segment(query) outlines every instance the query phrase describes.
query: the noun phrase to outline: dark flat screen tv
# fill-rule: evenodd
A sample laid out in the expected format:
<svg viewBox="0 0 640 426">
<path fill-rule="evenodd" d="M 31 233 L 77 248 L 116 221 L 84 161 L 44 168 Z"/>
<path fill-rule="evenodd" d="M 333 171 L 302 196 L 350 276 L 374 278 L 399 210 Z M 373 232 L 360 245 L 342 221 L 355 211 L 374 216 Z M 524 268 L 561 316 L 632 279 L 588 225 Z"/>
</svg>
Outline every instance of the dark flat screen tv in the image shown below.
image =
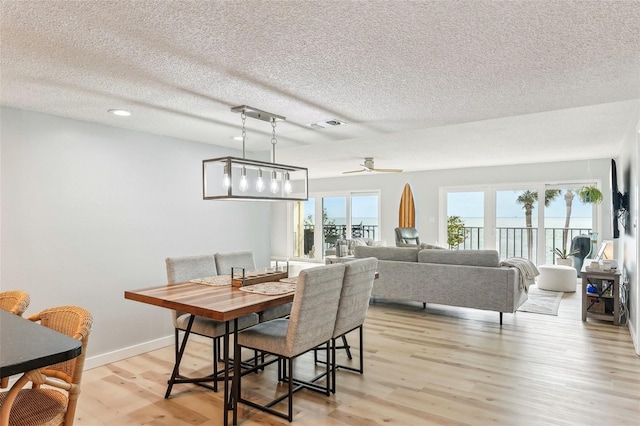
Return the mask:
<svg viewBox="0 0 640 426">
<path fill-rule="evenodd" d="M 610 177 L 610 185 L 612 193 L 612 212 L 613 238 L 619 238 L 619 227 L 620 219 L 624 217 L 628 208 L 627 203 L 627 197 L 619 191 L 618 186 L 616 163 L 614 159 L 611 160 Z"/>
</svg>

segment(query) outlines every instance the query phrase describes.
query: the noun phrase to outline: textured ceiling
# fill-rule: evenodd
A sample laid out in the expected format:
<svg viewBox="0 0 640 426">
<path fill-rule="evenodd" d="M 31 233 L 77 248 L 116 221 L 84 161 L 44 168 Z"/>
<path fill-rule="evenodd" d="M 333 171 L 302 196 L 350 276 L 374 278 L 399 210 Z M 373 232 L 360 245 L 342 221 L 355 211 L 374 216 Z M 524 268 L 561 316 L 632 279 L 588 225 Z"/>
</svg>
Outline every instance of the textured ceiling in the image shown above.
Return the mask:
<svg viewBox="0 0 640 426">
<path fill-rule="evenodd" d="M 242 1 L 187 2 L 183 1 L 0 1 L 0 104 L 9 106 L 162 135 L 238 148 L 242 145 L 231 137 L 240 135 L 240 117 L 229 108 L 244 104 L 287 117 L 277 127 L 277 161 L 309 167 L 311 177 L 323 177 L 358 168 L 364 157 L 374 156 L 376 167 L 420 170 L 610 157 L 618 155 L 623 135 L 637 126 L 640 116 L 640 1 L 366 1 Z M 248 119 L 247 151 L 264 151 L 270 149 L 270 124 Z M 344 121 L 342 126 L 317 130 L 308 124 L 329 119 Z M 113 108 L 131 109 L 133 116 L 121 119 L 106 112 Z"/>
</svg>

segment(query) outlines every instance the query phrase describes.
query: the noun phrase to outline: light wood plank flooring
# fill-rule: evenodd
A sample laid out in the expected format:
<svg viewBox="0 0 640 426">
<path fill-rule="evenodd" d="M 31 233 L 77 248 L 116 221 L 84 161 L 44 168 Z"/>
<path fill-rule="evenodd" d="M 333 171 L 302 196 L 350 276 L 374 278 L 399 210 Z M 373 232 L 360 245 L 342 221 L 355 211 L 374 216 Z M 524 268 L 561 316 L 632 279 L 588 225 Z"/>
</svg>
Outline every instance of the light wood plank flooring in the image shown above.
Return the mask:
<svg viewBox="0 0 640 426">
<path fill-rule="evenodd" d="M 365 327 L 365 375 L 339 371 L 337 393 L 329 398 L 303 389 L 294 396 L 294 425 L 521 425 L 640 425 L 640 358 L 635 353 L 628 329 L 597 321 L 581 322 L 579 292 L 565 294 L 557 317 L 522 312 L 504 315 L 504 325 L 500 327 L 497 313 L 468 309 L 412 304 L 371 303 Z M 162 349 L 85 372 L 75 424 L 79 426 L 120 425 L 218 425 L 222 423 L 222 395 L 194 385 L 175 385 L 171 399 L 163 398 L 173 359 L 173 347 Z M 274 395 L 276 369 L 274 364 L 264 372 L 247 376 L 243 383 L 243 393 L 257 398 Z M 202 372 L 210 371 L 211 346 L 208 340 L 193 339 L 183 362 L 183 373 L 193 369 Z M 240 425 L 288 425 L 286 421 L 241 405 L 239 411 Z M 306 355 L 296 365 L 297 375 L 310 377 L 314 368 L 310 356 Z M 357 346 L 356 334 L 349 339 L 352 345 Z"/>
</svg>

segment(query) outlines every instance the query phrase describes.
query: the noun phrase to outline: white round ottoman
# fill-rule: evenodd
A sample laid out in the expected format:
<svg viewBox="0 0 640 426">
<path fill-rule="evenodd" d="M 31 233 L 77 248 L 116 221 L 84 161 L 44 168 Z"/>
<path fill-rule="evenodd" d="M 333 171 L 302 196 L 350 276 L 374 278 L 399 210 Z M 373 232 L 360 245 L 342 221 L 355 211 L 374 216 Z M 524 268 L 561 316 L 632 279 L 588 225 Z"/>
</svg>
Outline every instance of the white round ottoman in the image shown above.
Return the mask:
<svg viewBox="0 0 640 426">
<path fill-rule="evenodd" d="M 542 265 L 538 267 L 540 274 L 537 278 L 537 285 L 538 289 L 545 290 L 563 292 L 575 292 L 577 287 L 577 272 L 575 268 L 569 266 L 555 265 Z"/>
</svg>

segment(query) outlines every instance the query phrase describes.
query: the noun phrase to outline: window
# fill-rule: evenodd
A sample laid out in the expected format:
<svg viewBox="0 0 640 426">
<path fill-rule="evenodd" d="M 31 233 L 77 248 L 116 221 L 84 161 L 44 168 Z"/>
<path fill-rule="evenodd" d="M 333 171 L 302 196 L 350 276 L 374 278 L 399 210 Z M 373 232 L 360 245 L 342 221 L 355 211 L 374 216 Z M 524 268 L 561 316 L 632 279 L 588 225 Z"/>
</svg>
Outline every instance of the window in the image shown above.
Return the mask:
<svg viewBox="0 0 640 426">
<path fill-rule="evenodd" d="M 365 237 L 375 240 L 379 234 L 379 193 L 374 192 L 343 193 L 311 196 L 308 201 L 293 202 L 294 232 L 294 243 L 293 257 L 317 260 L 321 260 L 327 255 L 335 254 L 335 243 L 340 238 L 348 238 Z"/>
<path fill-rule="evenodd" d="M 554 264 L 554 249 L 557 248 L 571 252 L 573 239 L 579 235 L 589 235 L 593 227 L 593 206 L 580 202 L 577 195 L 578 191 L 583 185 L 556 185 L 554 186 L 548 185 L 545 190 L 547 194 L 551 193 L 553 195 L 547 197 L 549 201 L 544 210 L 545 234 L 546 245 L 545 256 L 545 263 L 550 264 Z"/>
<path fill-rule="evenodd" d="M 538 194 L 535 187 L 525 187 L 512 190 L 506 190 L 496 191 L 495 198 L 496 247 L 502 258 L 513 257 L 521 257 L 529 259 L 535 263 L 537 259 L 538 221 L 537 209 L 538 203 Z"/>
<path fill-rule="evenodd" d="M 484 249 L 484 192 L 451 192 L 447 194 L 447 232 L 446 245 L 450 248 L 455 248 L 457 240 L 456 236 L 451 234 L 456 232 L 449 225 L 449 221 L 457 217 L 464 228 L 459 238 L 464 240 L 458 244 L 457 247 L 461 249 Z"/>
<path fill-rule="evenodd" d="M 573 239 L 579 235 L 588 235 L 595 226 L 595 208 L 591 205 L 585 205 L 578 200 L 577 193 L 578 189 L 594 182 L 579 182 L 571 184 L 554 185 L 536 184 L 517 187 L 470 189 L 443 188 L 445 207 L 446 216 L 441 219 L 441 239 L 449 236 L 447 219 L 458 215 L 464 227 L 463 240 L 459 245 L 459 249 L 497 249 L 501 259 L 509 257 L 525 257 L 537 264 L 554 264 L 554 249 L 558 248 L 570 251 Z M 538 195 L 544 193 L 544 200 Z"/>
</svg>

